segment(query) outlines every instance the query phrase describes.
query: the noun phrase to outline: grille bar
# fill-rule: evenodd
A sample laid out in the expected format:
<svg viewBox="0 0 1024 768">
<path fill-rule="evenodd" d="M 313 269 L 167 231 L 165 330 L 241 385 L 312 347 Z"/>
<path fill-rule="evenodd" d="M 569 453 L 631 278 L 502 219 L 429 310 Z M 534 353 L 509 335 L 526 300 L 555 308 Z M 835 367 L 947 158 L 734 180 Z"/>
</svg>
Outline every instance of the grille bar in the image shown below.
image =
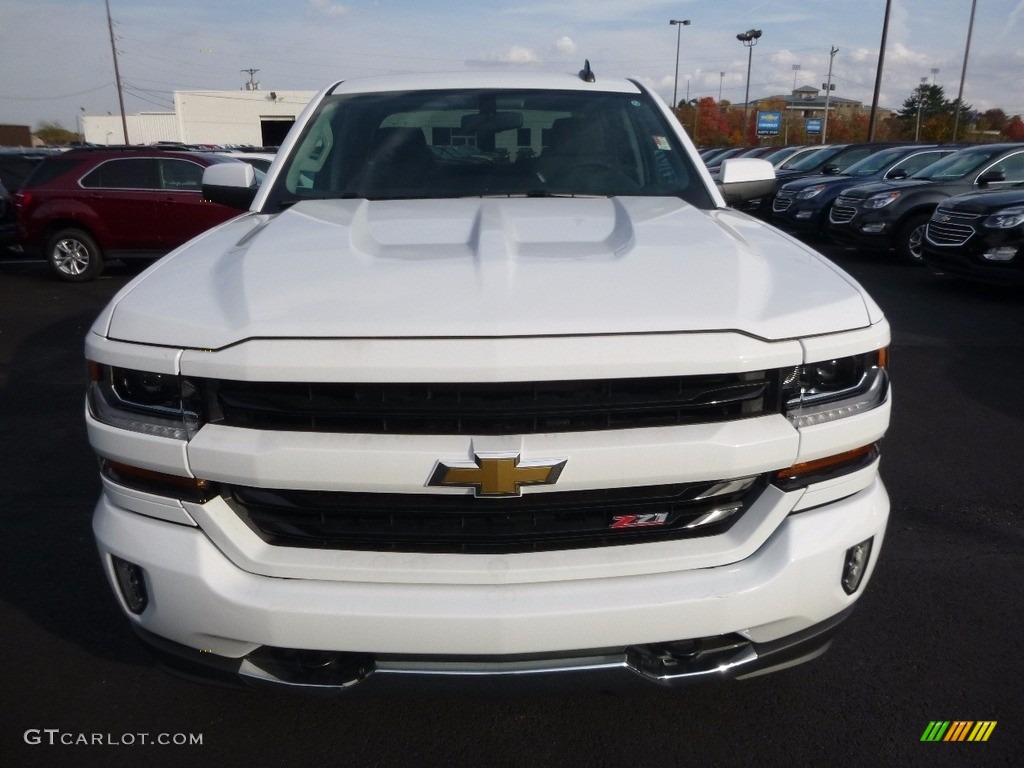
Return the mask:
<svg viewBox="0 0 1024 768">
<path fill-rule="evenodd" d="M 953 213 L 947 210 L 938 209 L 929 222 L 926 229 L 926 236 L 929 241 L 940 246 L 960 246 L 967 242 L 976 232 L 973 223 L 980 217 L 975 214 Z"/>
<path fill-rule="evenodd" d="M 773 211 L 778 212 L 784 212 L 792 206 L 796 193 L 790 190 L 784 190 L 777 193 L 777 194 L 773 202 Z"/>
<path fill-rule="evenodd" d="M 394 552 L 486 554 L 533 552 L 626 544 L 714 535 L 729 529 L 767 484 L 766 478 L 747 478 L 741 481 L 530 494 L 515 498 L 483 499 L 468 495 L 434 494 L 386 494 L 284 490 L 235 487 L 224 490 L 228 502 L 240 517 L 264 540 L 276 546 Z M 702 526 L 701 521 L 710 518 L 712 522 Z"/>
<path fill-rule="evenodd" d="M 839 224 L 847 223 L 853 219 L 857 212 L 856 208 L 846 204 L 843 198 L 839 198 L 830 210 L 829 217 L 831 222 Z"/>
<path fill-rule="evenodd" d="M 212 423 L 256 429 L 345 433 L 479 435 L 548 433 L 669 426 L 723 421 L 778 412 L 778 373 L 774 370 L 740 374 L 629 379 L 539 382 L 414 384 L 207 382 Z"/>
</svg>

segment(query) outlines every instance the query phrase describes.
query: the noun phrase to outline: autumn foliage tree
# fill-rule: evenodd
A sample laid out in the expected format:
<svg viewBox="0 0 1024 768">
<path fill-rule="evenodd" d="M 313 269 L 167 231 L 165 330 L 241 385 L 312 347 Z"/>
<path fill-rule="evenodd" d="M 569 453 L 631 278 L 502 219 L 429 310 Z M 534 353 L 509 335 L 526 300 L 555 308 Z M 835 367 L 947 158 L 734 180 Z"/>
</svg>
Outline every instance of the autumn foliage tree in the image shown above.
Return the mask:
<svg viewBox="0 0 1024 768">
<path fill-rule="evenodd" d="M 57 122 L 52 122 L 42 121 L 35 130 L 34 134 L 48 146 L 66 146 L 72 143 L 81 140 L 79 134 L 66 129 Z"/>
</svg>

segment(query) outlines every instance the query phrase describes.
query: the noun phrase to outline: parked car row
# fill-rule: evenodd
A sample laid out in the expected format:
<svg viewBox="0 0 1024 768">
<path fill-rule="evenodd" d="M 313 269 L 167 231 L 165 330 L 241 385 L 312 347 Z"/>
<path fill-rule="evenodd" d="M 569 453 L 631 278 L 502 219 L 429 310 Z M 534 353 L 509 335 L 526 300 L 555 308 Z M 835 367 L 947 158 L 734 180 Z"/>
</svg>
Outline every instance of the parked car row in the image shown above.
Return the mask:
<svg viewBox="0 0 1024 768">
<path fill-rule="evenodd" d="M 204 200 L 201 185 L 204 168 L 215 164 L 248 162 L 257 184 L 261 181 L 273 155 L 239 152 L 182 151 L 151 146 L 147 147 L 82 147 L 45 158 L 30 174 L 14 197 L 18 221 L 18 240 L 24 248 L 41 253 L 58 279 L 79 282 L 94 279 L 102 272 L 105 261 L 112 259 L 157 258 L 215 225 L 237 215 L 238 210 Z"/>
<path fill-rule="evenodd" d="M 777 227 L 801 237 L 822 237 L 863 250 L 892 251 L 905 262 L 928 265 L 937 270 L 954 276 L 1000 283 L 1024 283 L 1024 142 L 981 145 L 844 145 L 812 152 L 776 169 L 777 189 L 769 214 Z M 860 161 L 842 168 L 834 159 L 848 158 L 854 151 L 861 155 Z M 764 210 L 747 204 L 747 211 L 763 216 Z M 817 174 L 800 173 L 813 166 L 820 170 Z"/>
</svg>

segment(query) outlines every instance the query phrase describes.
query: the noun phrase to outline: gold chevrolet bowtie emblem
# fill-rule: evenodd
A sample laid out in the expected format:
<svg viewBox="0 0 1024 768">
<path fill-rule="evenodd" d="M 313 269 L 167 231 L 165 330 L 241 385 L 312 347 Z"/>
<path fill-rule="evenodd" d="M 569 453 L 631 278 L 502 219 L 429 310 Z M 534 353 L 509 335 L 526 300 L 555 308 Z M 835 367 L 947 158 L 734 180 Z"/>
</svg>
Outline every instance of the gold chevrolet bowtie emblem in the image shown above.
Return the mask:
<svg viewBox="0 0 1024 768">
<path fill-rule="evenodd" d="M 487 455 L 476 454 L 473 462 L 439 462 L 427 484 L 433 486 L 469 487 L 474 489 L 476 496 L 520 496 L 522 485 L 554 484 L 567 461 L 522 461 L 518 454 Z"/>
</svg>

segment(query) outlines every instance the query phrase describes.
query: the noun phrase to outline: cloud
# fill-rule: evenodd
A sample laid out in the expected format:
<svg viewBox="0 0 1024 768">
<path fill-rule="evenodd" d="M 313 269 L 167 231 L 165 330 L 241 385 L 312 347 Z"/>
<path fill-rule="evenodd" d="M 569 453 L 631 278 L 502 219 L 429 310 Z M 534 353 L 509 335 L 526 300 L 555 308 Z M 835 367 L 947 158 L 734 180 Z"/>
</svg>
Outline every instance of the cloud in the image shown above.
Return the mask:
<svg viewBox="0 0 1024 768">
<path fill-rule="evenodd" d="M 336 3 L 331 0 L 309 0 L 310 6 L 316 11 L 324 15 L 335 16 L 347 14 L 349 11 L 349 7 Z"/>
<path fill-rule="evenodd" d="M 564 55 L 574 55 L 577 53 L 578 47 L 574 41 L 569 36 L 562 36 L 555 41 L 554 46 L 555 51 Z"/>
<path fill-rule="evenodd" d="M 482 55 L 477 59 L 466 62 L 471 65 L 478 64 L 492 65 L 495 64 L 512 64 L 516 65 L 537 63 L 541 60 L 531 48 L 520 45 L 513 45 L 503 52 Z"/>
</svg>

